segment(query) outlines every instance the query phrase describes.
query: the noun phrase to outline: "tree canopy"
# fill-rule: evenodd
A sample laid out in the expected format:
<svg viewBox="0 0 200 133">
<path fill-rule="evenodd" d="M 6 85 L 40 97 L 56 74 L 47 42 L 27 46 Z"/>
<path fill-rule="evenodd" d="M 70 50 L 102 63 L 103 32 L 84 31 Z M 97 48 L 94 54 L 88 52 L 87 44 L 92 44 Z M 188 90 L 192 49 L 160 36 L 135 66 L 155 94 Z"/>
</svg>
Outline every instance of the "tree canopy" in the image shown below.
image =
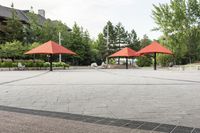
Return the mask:
<svg viewBox="0 0 200 133">
<path fill-rule="evenodd" d="M 176 62 L 180 64 L 187 63 L 191 61 L 195 61 L 200 59 L 200 6 L 200 1 L 198 0 L 171 0 L 169 4 L 164 4 L 154 5 L 153 16 L 154 19 L 157 26 L 154 30 L 159 30 L 163 33 L 164 37 L 164 39 L 163 43 L 167 46 L 173 51 L 175 56 Z"/>
<path fill-rule="evenodd" d="M 127 46 L 134 49 L 135 50 L 139 50 L 140 48 L 140 42 L 134 29 L 131 30 L 131 32 L 128 32 L 122 24 L 122 23 L 119 22 L 117 25 L 113 25 L 112 22 L 108 21 L 106 25 L 103 30 L 104 39 L 107 40 L 107 34 L 108 36 L 108 45 L 107 43 L 108 51 L 109 55 L 126 46 Z M 107 33 L 108 31 L 108 35 Z"/>
</svg>

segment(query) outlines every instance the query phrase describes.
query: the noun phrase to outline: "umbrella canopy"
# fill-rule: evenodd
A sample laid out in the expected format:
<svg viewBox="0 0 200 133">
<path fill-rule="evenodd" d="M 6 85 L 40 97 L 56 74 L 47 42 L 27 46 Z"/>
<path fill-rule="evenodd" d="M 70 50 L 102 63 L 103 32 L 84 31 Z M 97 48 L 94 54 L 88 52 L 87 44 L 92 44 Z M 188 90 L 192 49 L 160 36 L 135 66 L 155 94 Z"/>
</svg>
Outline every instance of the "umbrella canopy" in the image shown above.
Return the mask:
<svg viewBox="0 0 200 133">
<path fill-rule="evenodd" d="M 154 70 L 156 70 L 156 53 L 171 54 L 173 54 L 171 51 L 160 44 L 157 42 L 155 41 L 153 42 L 149 45 L 145 47 L 136 53 L 139 55 L 150 54 L 154 54 Z"/>
<path fill-rule="evenodd" d="M 124 48 L 109 56 L 110 57 L 125 57 L 126 59 L 126 69 L 128 69 L 128 58 L 130 57 L 134 57 L 138 56 L 137 52 L 130 48 L 126 47 Z"/>
<path fill-rule="evenodd" d="M 60 45 L 53 41 L 49 41 L 45 43 L 25 53 L 26 54 L 45 54 L 50 55 L 50 71 L 54 70 L 52 68 L 52 55 L 55 54 L 63 54 L 76 55 L 76 53 Z"/>
<path fill-rule="evenodd" d="M 71 51 L 71 50 L 68 49 L 60 45 L 53 41 L 49 41 L 45 43 L 35 48 L 34 48 L 31 50 L 25 53 L 26 54 L 63 54 L 76 55 L 76 53 Z"/>
<path fill-rule="evenodd" d="M 137 52 L 130 48 L 126 47 L 124 48 L 109 56 L 110 57 L 133 57 L 138 56 Z"/>
<path fill-rule="evenodd" d="M 166 48 L 162 46 L 162 45 L 155 41 L 153 42 L 149 45 L 145 47 L 139 51 L 137 53 L 141 55 L 145 54 L 158 53 L 168 54 L 172 54 L 172 52 Z"/>
</svg>

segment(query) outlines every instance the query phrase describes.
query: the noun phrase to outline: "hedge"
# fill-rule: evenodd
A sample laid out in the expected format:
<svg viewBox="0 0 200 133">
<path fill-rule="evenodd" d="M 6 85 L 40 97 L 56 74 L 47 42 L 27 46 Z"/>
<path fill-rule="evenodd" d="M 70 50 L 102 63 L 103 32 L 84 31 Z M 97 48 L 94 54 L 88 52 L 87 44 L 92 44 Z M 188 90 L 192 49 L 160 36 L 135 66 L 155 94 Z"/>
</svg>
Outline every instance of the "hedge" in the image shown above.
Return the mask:
<svg viewBox="0 0 200 133">
<path fill-rule="evenodd" d="M 142 57 L 138 57 L 136 63 L 139 67 L 145 67 L 153 65 L 152 64 L 152 59 L 150 57 L 146 56 L 140 56 Z"/>
<path fill-rule="evenodd" d="M 33 61 L 33 60 L 24 61 L 20 60 L 21 61 L 14 61 L 16 62 L 8 61 L 0 62 L 0 68 L 7 68 L 18 67 L 18 63 L 20 63 L 26 67 L 49 67 L 50 65 L 50 63 L 49 62 L 45 62 L 40 60 Z M 69 66 L 70 65 L 63 62 L 53 62 L 52 65 L 53 63 L 53 67 L 59 67 L 68 68 Z"/>
</svg>

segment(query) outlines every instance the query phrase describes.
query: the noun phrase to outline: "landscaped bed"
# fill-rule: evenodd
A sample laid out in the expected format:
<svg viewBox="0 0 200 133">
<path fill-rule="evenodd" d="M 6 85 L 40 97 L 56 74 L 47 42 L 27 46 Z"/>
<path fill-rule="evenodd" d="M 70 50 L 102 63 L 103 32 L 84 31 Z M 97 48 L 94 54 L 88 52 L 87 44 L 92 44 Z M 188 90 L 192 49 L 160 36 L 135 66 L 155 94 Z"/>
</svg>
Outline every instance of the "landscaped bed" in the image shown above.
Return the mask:
<svg viewBox="0 0 200 133">
<path fill-rule="evenodd" d="M 17 61 L 6 61 L 0 62 L 0 71 L 9 70 L 48 70 L 50 65 L 50 64 L 51 63 L 40 60 L 19 60 Z M 54 69 L 64 69 L 69 68 L 69 64 L 67 64 L 63 62 L 53 62 L 53 65 Z"/>
</svg>

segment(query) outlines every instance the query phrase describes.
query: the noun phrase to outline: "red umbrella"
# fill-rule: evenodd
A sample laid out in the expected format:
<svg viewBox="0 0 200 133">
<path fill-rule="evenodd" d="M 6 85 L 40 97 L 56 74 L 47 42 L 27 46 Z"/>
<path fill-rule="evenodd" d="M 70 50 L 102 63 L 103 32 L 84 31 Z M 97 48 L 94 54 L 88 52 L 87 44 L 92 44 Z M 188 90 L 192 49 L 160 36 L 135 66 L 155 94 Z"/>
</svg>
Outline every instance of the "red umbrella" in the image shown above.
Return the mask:
<svg viewBox="0 0 200 133">
<path fill-rule="evenodd" d="M 34 48 L 31 50 L 25 53 L 26 54 L 66 54 L 75 55 L 77 54 L 68 49 L 60 45 L 53 41 L 49 41 L 45 43 L 35 48 Z"/>
<path fill-rule="evenodd" d="M 156 53 L 171 54 L 173 54 L 171 51 L 164 47 L 160 44 L 157 42 L 155 41 L 153 42 L 149 45 L 145 47 L 136 53 L 140 55 L 148 54 L 152 54 L 153 52 L 154 56 L 154 70 L 156 70 Z"/>
<path fill-rule="evenodd" d="M 53 41 L 49 41 L 45 43 L 25 53 L 26 54 L 46 54 L 50 55 L 50 71 L 52 71 L 52 55 L 57 54 L 63 54 L 76 55 L 76 53 L 60 45 Z"/>
<path fill-rule="evenodd" d="M 130 48 L 126 47 L 124 48 L 119 51 L 118 51 L 115 53 L 109 56 L 110 57 L 131 57 L 138 56 L 136 54 L 138 53 Z"/>
<path fill-rule="evenodd" d="M 138 56 L 137 52 L 130 48 L 126 47 L 124 48 L 119 51 L 118 51 L 115 53 L 109 56 L 110 57 L 125 57 L 126 59 L 126 69 L 128 69 L 128 58 L 130 57 L 134 57 Z"/>
</svg>

